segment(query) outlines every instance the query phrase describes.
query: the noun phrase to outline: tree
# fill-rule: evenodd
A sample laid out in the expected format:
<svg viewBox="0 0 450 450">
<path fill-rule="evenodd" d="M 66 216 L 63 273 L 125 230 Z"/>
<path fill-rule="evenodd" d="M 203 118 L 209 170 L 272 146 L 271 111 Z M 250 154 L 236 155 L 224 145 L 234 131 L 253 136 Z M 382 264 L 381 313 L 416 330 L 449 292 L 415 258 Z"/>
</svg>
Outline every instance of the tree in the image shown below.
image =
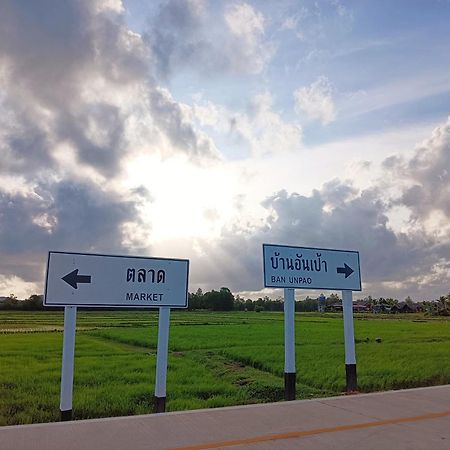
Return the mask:
<svg viewBox="0 0 450 450">
<path fill-rule="evenodd" d="M 220 296 L 220 300 L 221 310 L 225 310 L 229 311 L 233 310 L 234 304 L 234 296 L 230 290 L 226 287 L 221 287 L 220 291 L 219 292 Z"/>
<path fill-rule="evenodd" d="M 308 295 L 303 301 L 297 302 L 296 303 L 297 306 L 296 311 L 306 312 L 310 312 L 317 311 L 318 307 L 318 300 L 316 299 L 310 298 Z"/>
<path fill-rule="evenodd" d="M 18 309 L 19 304 L 19 300 L 17 298 L 14 294 L 10 294 L 8 298 L 4 301 L 2 305 L 3 309 Z"/>
<path fill-rule="evenodd" d="M 239 296 L 239 294 L 235 297 L 234 301 L 234 305 L 233 309 L 238 311 L 242 311 L 245 310 L 245 300 Z"/>
<path fill-rule="evenodd" d="M 390 306 L 394 306 L 398 304 L 399 303 L 397 299 L 391 298 L 387 298 L 386 301 Z"/>
<path fill-rule="evenodd" d="M 24 300 L 22 306 L 24 310 L 40 310 L 44 309 L 43 304 L 43 296 L 34 294 L 35 295 L 31 295 L 28 299 Z"/>
<path fill-rule="evenodd" d="M 222 287 L 219 291 L 212 290 L 211 292 L 208 292 L 203 295 L 205 307 L 208 309 L 211 309 L 215 311 L 228 311 L 233 310 L 234 301 L 234 297 L 230 290 L 226 287 Z"/>
<path fill-rule="evenodd" d="M 450 316 L 450 293 L 446 296 L 441 296 L 437 302 L 437 311 L 438 315 L 446 316 Z"/>
<path fill-rule="evenodd" d="M 245 310 L 250 311 L 254 311 L 255 306 L 254 302 L 250 299 L 247 299 L 245 302 Z"/>
<path fill-rule="evenodd" d="M 188 308 L 190 310 L 200 309 L 204 309 L 205 307 L 205 301 L 203 293 L 201 289 L 200 288 L 195 292 L 197 293 L 189 293 L 189 297 Z"/>
</svg>

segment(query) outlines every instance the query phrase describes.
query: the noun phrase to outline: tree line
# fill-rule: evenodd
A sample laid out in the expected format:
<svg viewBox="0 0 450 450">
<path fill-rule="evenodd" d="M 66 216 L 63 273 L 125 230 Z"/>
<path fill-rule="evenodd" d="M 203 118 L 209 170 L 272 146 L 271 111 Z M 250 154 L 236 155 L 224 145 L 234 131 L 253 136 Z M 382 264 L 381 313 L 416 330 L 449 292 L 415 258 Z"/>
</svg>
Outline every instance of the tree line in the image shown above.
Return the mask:
<svg viewBox="0 0 450 450">
<path fill-rule="evenodd" d="M 280 296 L 274 300 L 267 296 L 261 297 L 256 300 L 246 299 L 232 293 L 226 286 L 219 289 L 203 292 L 200 288 L 194 293 L 188 293 L 188 310 L 233 311 L 283 311 L 283 300 Z M 20 300 L 12 294 L 0 303 L 0 310 L 17 310 L 32 311 L 43 310 L 43 296 L 35 294 L 24 300 Z M 422 311 L 430 315 L 450 316 L 450 293 L 433 301 L 423 301 L 415 304 L 421 306 Z M 393 298 L 373 298 L 369 296 L 365 298 L 357 300 L 357 303 L 364 304 L 371 308 L 383 306 L 393 307 L 400 302 Z M 318 311 L 319 303 L 319 298 L 312 298 L 308 296 L 303 300 L 295 302 L 295 311 L 300 312 L 311 312 Z M 321 303 L 325 312 L 335 305 L 342 302 L 338 294 L 333 293 L 323 299 Z M 414 304 L 409 296 L 404 300 L 408 304 Z M 61 308 L 44 308 L 46 309 L 57 310 Z"/>
</svg>

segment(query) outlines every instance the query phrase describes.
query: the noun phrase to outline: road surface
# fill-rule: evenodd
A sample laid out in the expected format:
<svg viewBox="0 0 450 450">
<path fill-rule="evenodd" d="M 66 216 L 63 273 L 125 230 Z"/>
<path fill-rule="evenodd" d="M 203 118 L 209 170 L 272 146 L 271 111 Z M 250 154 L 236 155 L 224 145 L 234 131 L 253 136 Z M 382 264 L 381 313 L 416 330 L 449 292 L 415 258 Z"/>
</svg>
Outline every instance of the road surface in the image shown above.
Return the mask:
<svg viewBox="0 0 450 450">
<path fill-rule="evenodd" d="M 84 449 L 107 450 L 149 450 L 170 449 L 175 450 L 226 449 L 276 450 L 295 449 L 333 450 L 372 449 L 391 450 L 450 450 L 450 385 L 434 387 L 318 399 L 182 412 L 45 424 L 0 427 L 0 450 L 79 450 Z"/>
</svg>

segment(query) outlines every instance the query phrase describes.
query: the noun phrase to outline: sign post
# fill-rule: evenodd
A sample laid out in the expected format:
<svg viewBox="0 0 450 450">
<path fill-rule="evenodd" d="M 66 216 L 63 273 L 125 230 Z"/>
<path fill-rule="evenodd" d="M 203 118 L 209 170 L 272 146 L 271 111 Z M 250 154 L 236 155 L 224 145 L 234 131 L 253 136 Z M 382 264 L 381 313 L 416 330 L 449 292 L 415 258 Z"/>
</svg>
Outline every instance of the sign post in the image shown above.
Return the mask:
<svg viewBox="0 0 450 450">
<path fill-rule="evenodd" d="M 65 306 L 62 372 L 61 381 L 61 420 L 72 420 L 72 401 L 76 315 L 77 307 L 160 308 L 157 359 L 157 370 L 155 388 L 156 412 L 165 411 L 169 327 L 170 321 L 170 308 L 186 308 L 188 299 L 188 281 L 189 261 L 181 259 L 138 257 L 60 252 L 49 252 L 44 301 L 44 306 Z"/>
<path fill-rule="evenodd" d="M 352 291 L 361 291 L 361 282 L 359 258 L 359 253 L 355 251 L 263 244 L 264 286 L 284 288 L 285 334 L 285 400 L 295 400 L 295 340 L 294 325 L 295 303 L 295 289 L 315 289 L 342 290 L 343 303 L 346 379 L 347 391 L 355 391 L 357 387 L 355 347 L 354 339 L 353 318 Z"/>
<path fill-rule="evenodd" d="M 167 372 L 168 350 L 169 331 L 170 319 L 170 308 L 166 307 L 162 307 L 159 311 L 158 341 L 157 348 L 156 376 L 155 385 L 155 408 L 157 413 L 165 412 L 166 398 L 166 384 Z"/>
<path fill-rule="evenodd" d="M 296 390 L 296 373 L 295 350 L 295 293 L 294 289 L 288 288 L 284 290 L 284 314 L 285 336 L 285 366 L 284 370 L 285 392 L 285 400 L 295 400 Z"/>
<path fill-rule="evenodd" d="M 352 291 L 348 290 L 343 290 L 342 294 L 343 311 L 344 329 L 345 357 L 346 381 L 346 388 L 347 392 L 353 392 L 357 390 L 356 354 L 355 348 L 353 314 Z"/>
<path fill-rule="evenodd" d="M 64 310 L 64 325 L 63 348 L 62 360 L 61 379 L 60 413 L 61 421 L 67 421 L 72 420 L 72 402 L 73 384 L 74 362 L 75 339 L 77 306 L 66 306 Z"/>
</svg>

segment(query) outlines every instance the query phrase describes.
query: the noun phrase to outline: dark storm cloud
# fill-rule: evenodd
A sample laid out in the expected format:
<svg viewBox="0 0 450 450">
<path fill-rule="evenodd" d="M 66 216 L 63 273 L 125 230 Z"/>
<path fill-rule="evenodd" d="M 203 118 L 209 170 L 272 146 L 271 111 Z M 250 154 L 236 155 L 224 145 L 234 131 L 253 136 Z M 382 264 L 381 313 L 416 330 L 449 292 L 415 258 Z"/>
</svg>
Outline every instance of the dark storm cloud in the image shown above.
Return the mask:
<svg viewBox="0 0 450 450">
<path fill-rule="evenodd" d="M 392 282 L 405 282 L 409 279 L 430 274 L 433 265 L 443 258 L 450 258 L 450 246 L 441 244 L 434 238 L 416 234 L 397 233 L 389 227 L 386 204 L 380 198 L 380 193 L 376 190 L 357 191 L 353 186 L 333 181 L 320 190 L 315 190 L 309 197 L 280 191 L 264 201 L 263 205 L 270 213 L 268 218 L 261 226 L 245 231 L 233 229 L 225 231 L 221 241 L 211 248 L 210 244 L 204 247 L 210 261 L 216 262 L 205 266 L 203 258 L 198 261 L 199 283 L 203 282 L 213 288 L 212 282 L 220 282 L 237 291 L 259 290 L 263 288 L 262 271 L 262 243 L 275 243 L 288 245 L 330 248 L 352 249 L 360 251 L 363 282 L 369 283 Z M 417 292 L 418 286 L 410 283 L 410 293 Z M 344 198 L 339 198 L 339 193 L 344 193 Z"/>
<path fill-rule="evenodd" d="M 139 222 L 136 218 L 139 198 L 132 200 L 122 200 L 91 185 L 71 182 L 61 182 L 37 188 L 33 196 L 16 196 L 0 193 L 0 251 L 3 257 L 0 263 L 0 273 L 4 275 L 16 275 L 30 281 L 42 281 L 42 272 L 45 266 L 45 258 L 48 250 L 127 253 L 128 251 L 123 244 L 122 224 L 133 220 Z M 17 261 L 17 255 L 22 255 L 23 269 Z M 27 264 L 31 255 L 36 265 Z"/>
<path fill-rule="evenodd" d="M 85 1 L 64 2 L 48 0 L 43 2 L 23 1 L 5 1 L 0 7 L 0 62 L 6 74 L 3 88 L 7 96 L 3 108 L 13 113 L 13 120 L 2 124 L 10 130 L 6 138 L 10 156 L 4 163 L 9 171 L 22 172 L 36 171 L 37 167 L 33 162 L 46 169 L 55 167 L 51 155 L 52 147 L 59 142 L 68 142 L 75 148 L 79 161 L 92 167 L 109 177 L 116 172 L 123 152 L 122 121 L 119 108 L 105 100 L 88 98 L 84 89 L 101 77 L 108 83 L 127 84 L 143 80 L 146 72 L 147 64 L 139 47 L 139 42 L 126 32 L 121 14 L 112 10 L 97 9 L 97 2 Z M 88 134 L 87 121 L 109 138 L 100 144 Z"/>
<path fill-rule="evenodd" d="M 53 167 L 53 161 L 49 152 L 49 147 L 51 144 L 51 140 L 46 132 L 40 128 L 39 124 L 34 121 L 25 111 L 20 120 L 11 125 L 3 123 L 0 115 L 0 127 L 3 126 L 3 130 L 6 135 L 0 142 L 1 157 L 0 164 L 0 173 L 19 174 L 30 172 L 34 172 L 41 167 L 49 168 Z"/>
<path fill-rule="evenodd" d="M 178 152 L 189 154 L 196 162 L 219 156 L 214 143 L 195 129 L 180 105 L 173 100 L 169 93 L 159 88 L 150 76 L 151 62 L 148 49 L 140 36 L 129 31 L 125 22 L 125 11 L 117 4 L 94 0 L 46 0 L 40 1 L 6 0 L 0 3 L 0 174 L 8 177 L 10 186 L 0 185 L 0 249 L 4 256 L 0 264 L 0 276 L 20 276 L 26 281 L 40 280 L 46 252 L 50 249 L 109 252 L 140 251 L 145 245 L 140 236 L 129 234 L 140 225 L 140 209 L 153 198 L 151 193 L 143 186 L 126 193 L 117 187 L 124 161 L 136 149 L 163 155 Z M 14 181 L 26 185 L 26 193 L 10 188 Z M 151 224 L 146 224 L 145 230 L 151 229 Z"/>
<path fill-rule="evenodd" d="M 2 153 L 0 173 L 20 177 L 27 182 L 29 192 L 19 194 L 0 189 L 0 250 L 3 256 L 0 266 L 0 274 L 6 277 L 16 275 L 27 281 L 41 282 L 45 263 L 45 255 L 49 249 L 88 251 L 127 251 L 123 244 L 122 226 L 126 222 L 139 222 L 137 206 L 138 194 L 131 194 L 129 201 L 125 201 L 111 189 L 107 191 L 93 182 L 72 180 L 64 170 L 62 174 L 54 153 L 58 145 L 69 145 L 74 151 L 78 162 L 111 179 L 118 173 L 121 159 L 125 153 L 124 125 L 127 114 L 119 103 L 111 99 L 110 93 L 137 84 L 146 83 L 148 64 L 142 43 L 125 28 L 122 11 L 105 7 L 96 1 L 67 1 L 45 0 L 40 2 L 28 1 L 4 1 L 0 5 L 0 148 Z M 98 91 L 92 88 L 97 85 L 102 86 Z M 84 170 L 75 166 L 73 172 Z"/>
<path fill-rule="evenodd" d="M 181 117 L 179 105 L 169 96 L 162 95 L 149 76 L 151 65 L 146 47 L 140 36 L 130 32 L 126 26 L 124 12 L 120 9 L 109 8 L 104 2 L 87 0 L 67 1 L 46 0 L 41 2 L 27 1 L 5 1 L 0 4 L 0 95 L 0 125 L 5 132 L 0 147 L 4 156 L 0 170 L 12 173 L 33 175 L 37 169 L 58 171 L 58 163 L 54 157 L 54 149 L 58 144 L 69 145 L 74 151 L 78 162 L 109 178 L 118 174 L 122 159 L 133 145 L 126 131 L 128 121 L 142 121 L 142 115 L 146 117 L 148 131 L 154 123 L 176 146 L 176 150 L 189 154 L 196 160 L 217 153 L 209 141 L 201 137 L 185 117 Z M 116 97 L 127 89 L 135 89 L 126 101 Z M 148 141 L 148 151 L 158 151 L 153 140 Z"/>
<path fill-rule="evenodd" d="M 78 158 L 81 163 L 100 170 L 104 175 L 113 176 L 118 173 L 118 164 L 121 158 L 126 153 L 125 146 L 126 140 L 124 136 L 124 122 L 126 119 L 125 115 L 121 113 L 120 108 L 115 105 L 104 103 L 86 105 L 81 111 L 75 113 L 67 112 L 60 115 L 56 129 L 60 138 L 71 144 L 78 149 Z M 96 140 L 89 137 L 86 132 L 92 122 L 99 131 L 104 137 L 101 143 L 96 142 Z"/>
</svg>

